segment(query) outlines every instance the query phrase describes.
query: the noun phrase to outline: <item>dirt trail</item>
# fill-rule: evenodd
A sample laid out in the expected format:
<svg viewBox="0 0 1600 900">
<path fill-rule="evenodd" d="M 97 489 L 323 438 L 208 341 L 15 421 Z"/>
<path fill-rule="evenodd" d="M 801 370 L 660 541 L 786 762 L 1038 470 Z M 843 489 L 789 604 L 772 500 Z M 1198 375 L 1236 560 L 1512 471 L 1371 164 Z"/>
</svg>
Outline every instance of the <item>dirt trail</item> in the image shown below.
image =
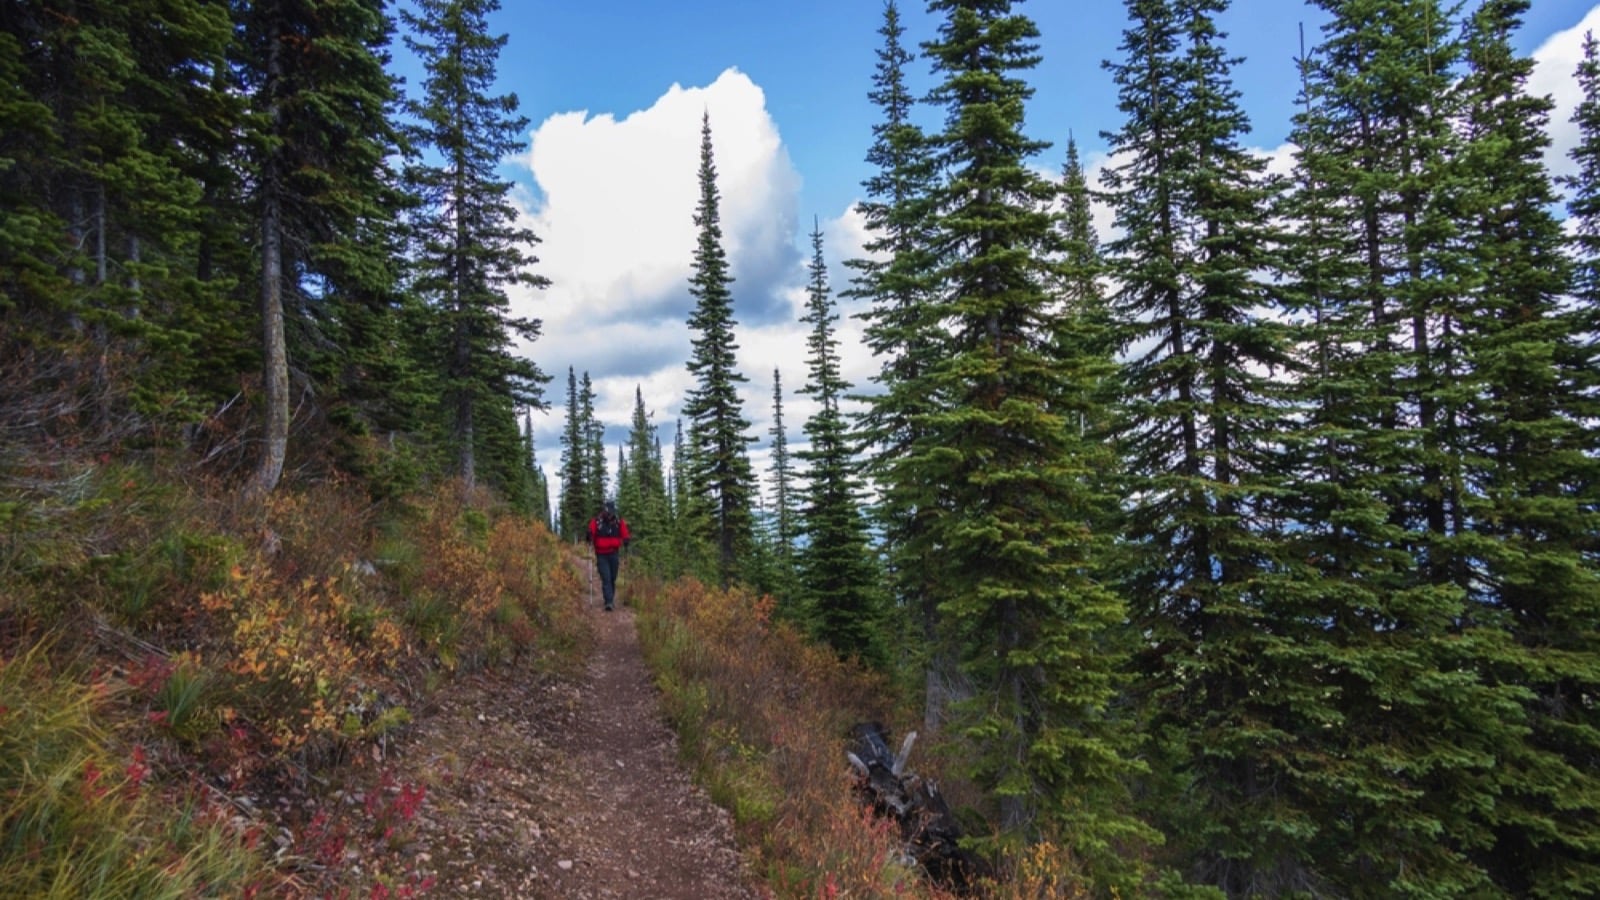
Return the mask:
<svg viewBox="0 0 1600 900">
<path fill-rule="evenodd" d="M 427 802 L 414 822 L 413 858 L 419 870 L 436 878 L 431 896 L 527 898 L 752 898 L 760 896 L 741 870 L 728 815 L 694 786 L 676 759 L 675 737 L 664 722 L 636 639 L 633 612 L 622 606 L 615 612 L 589 611 L 596 619 L 597 646 L 582 681 L 544 680 L 540 683 L 510 684 L 499 676 L 465 678 L 442 690 L 402 747 L 398 765 L 431 784 Z"/>
</svg>

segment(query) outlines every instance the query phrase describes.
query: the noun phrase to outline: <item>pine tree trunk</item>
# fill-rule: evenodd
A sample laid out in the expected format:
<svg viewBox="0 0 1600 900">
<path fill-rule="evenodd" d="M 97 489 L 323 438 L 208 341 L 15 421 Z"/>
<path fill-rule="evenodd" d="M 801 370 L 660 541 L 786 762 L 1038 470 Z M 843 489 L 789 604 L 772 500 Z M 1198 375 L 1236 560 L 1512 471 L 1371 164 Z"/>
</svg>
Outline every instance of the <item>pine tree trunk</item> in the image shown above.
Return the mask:
<svg viewBox="0 0 1600 900">
<path fill-rule="evenodd" d="M 260 295 L 262 322 L 263 382 L 265 417 L 262 451 L 257 468 L 246 488 L 246 497 L 255 500 L 263 498 L 277 487 L 285 461 L 289 418 L 288 407 L 288 366 L 283 311 L 283 222 L 281 173 L 275 159 L 269 157 L 263 168 L 261 192 L 262 202 L 261 216 L 262 264 Z M 280 41 L 271 41 L 266 68 L 265 91 L 270 98 L 279 90 L 284 77 Z M 275 131 L 281 130 L 283 112 L 280 101 L 271 99 L 272 125 Z"/>
<path fill-rule="evenodd" d="M 286 454 L 288 423 L 288 373 L 282 297 L 282 241 L 279 204 L 269 185 L 263 211 L 262 230 L 263 265 L 260 298 L 262 319 L 264 400 L 266 409 L 263 449 L 257 468 L 246 489 L 247 498 L 260 499 L 275 489 L 281 476 Z"/>
</svg>

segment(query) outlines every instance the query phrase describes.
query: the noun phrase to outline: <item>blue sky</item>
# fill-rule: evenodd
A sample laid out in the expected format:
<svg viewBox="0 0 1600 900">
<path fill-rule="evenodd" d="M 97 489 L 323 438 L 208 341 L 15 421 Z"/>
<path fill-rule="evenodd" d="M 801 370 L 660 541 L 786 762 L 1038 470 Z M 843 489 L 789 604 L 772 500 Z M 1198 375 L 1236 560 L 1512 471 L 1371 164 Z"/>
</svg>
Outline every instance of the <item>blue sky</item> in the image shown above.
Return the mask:
<svg viewBox="0 0 1600 900">
<path fill-rule="evenodd" d="M 740 368 L 750 380 L 742 395 L 757 443 L 752 460 L 764 472 L 774 367 L 782 372 L 786 429 L 793 449 L 810 408 L 794 391 L 805 381 L 804 330 L 798 325 L 813 216 L 823 232 L 835 295 L 847 285 L 842 259 L 858 255 L 862 232 L 851 208 L 870 169 L 863 160 L 878 113 L 866 98 L 880 45 L 881 0 L 814 0 L 810 4 L 728 0 L 670 3 L 658 0 L 505 0 L 490 29 L 507 35 L 497 90 L 516 94 L 530 123 L 528 151 L 505 162 L 528 223 L 541 238 L 537 270 L 554 281 L 546 292 L 512 294 L 515 312 L 544 320 L 544 335 L 526 351 L 552 376 L 549 414 L 534 417 L 541 463 L 549 471 L 557 465 L 567 367 L 591 373 L 612 448 L 622 440 L 638 389 L 667 443 L 686 389 L 688 277 L 701 113 L 709 114 L 713 130 L 726 242 L 733 268 Z M 1058 171 L 1069 132 L 1076 138 L 1092 176 L 1104 161 L 1104 132 L 1120 126 L 1114 89 L 1102 62 L 1117 55 L 1126 16 L 1120 0 L 1034 0 L 1017 5 L 1039 25 L 1041 63 L 1027 78 L 1036 91 L 1027 111 L 1028 136 L 1055 144 L 1037 164 Z M 1315 47 L 1324 13 L 1292 0 L 1237 0 L 1221 20 L 1229 51 L 1243 58 L 1232 73 L 1254 128 L 1249 144 L 1281 162 L 1298 86 L 1294 64 L 1304 23 L 1307 46 Z M 1591 0 L 1534 0 L 1516 47 L 1540 61 L 1533 90 L 1557 96 L 1551 165 L 1561 166 L 1571 139 L 1572 72 L 1584 27 L 1600 32 L 1600 4 Z M 862 388 L 878 365 L 862 347 L 850 303 L 840 301 L 844 374 Z M 914 0 L 900 5 L 908 47 L 936 36 L 937 22 Z M 932 86 L 928 64 L 919 58 L 909 69 L 915 89 Z"/>
<path fill-rule="evenodd" d="M 828 215 L 854 200 L 867 169 L 862 159 L 876 114 L 866 97 L 879 45 L 882 4 L 876 0 L 814 0 L 810 4 L 732 0 L 668 3 L 657 0 L 596 0 L 544 2 L 509 0 L 491 24 L 510 39 L 502 61 L 502 89 L 517 93 L 524 113 L 536 123 L 549 113 L 583 110 L 621 114 L 650 106 L 671 84 L 708 85 L 729 66 L 741 70 L 766 92 L 767 104 L 802 179 L 801 215 Z M 1037 91 L 1028 113 L 1032 135 L 1064 147 L 1069 130 L 1086 153 L 1104 149 L 1100 132 L 1118 127 L 1115 92 L 1101 61 L 1115 56 L 1127 20 L 1119 0 L 1034 0 L 1017 6 L 1040 26 L 1042 62 L 1029 79 Z M 1261 146 L 1275 146 L 1287 136 L 1297 84 L 1294 66 L 1302 23 L 1308 44 L 1315 44 L 1324 13 L 1294 0 L 1240 0 L 1220 20 L 1231 50 L 1245 59 L 1234 71 Z M 1534 0 L 1517 43 L 1529 54 L 1552 32 L 1575 25 L 1594 4 L 1585 0 Z M 921 2 L 900 2 L 909 45 L 935 36 L 937 24 Z M 928 86 L 928 66 L 919 60 L 910 75 Z"/>
</svg>

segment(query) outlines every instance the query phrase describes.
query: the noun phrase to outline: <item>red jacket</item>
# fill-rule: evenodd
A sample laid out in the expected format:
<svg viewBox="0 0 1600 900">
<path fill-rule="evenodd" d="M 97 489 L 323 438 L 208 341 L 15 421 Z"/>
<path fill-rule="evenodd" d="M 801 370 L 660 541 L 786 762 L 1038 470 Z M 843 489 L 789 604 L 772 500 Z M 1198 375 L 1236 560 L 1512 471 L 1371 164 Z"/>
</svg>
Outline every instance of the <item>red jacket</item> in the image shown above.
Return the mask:
<svg viewBox="0 0 1600 900">
<path fill-rule="evenodd" d="M 599 531 L 599 518 L 591 519 L 588 525 L 588 539 L 597 554 L 607 554 L 616 553 L 622 545 L 631 539 L 627 523 L 619 516 L 616 520 L 618 527 L 618 536 L 600 536 Z"/>
</svg>

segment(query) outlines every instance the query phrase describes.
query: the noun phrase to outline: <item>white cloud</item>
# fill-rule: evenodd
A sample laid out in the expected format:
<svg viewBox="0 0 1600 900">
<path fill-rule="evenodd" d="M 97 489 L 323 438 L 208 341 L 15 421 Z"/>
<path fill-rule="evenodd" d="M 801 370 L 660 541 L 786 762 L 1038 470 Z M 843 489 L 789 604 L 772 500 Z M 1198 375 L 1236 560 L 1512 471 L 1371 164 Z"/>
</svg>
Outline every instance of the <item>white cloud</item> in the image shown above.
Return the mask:
<svg viewBox="0 0 1600 900">
<path fill-rule="evenodd" d="M 545 393 L 551 412 L 534 420 L 541 465 L 553 479 L 559 463 L 568 367 L 590 374 L 596 396 L 596 417 L 608 427 L 607 465 L 614 466 L 616 447 L 629 429 L 638 390 L 670 460 L 675 421 L 693 381 L 685 367 L 690 351 L 688 280 L 698 231 L 692 219 L 697 204 L 701 114 L 710 114 L 725 249 L 733 272 L 738 366 L 748 380 L 741 393 L 745 418 L 751 422 L 751 462 L 764 484 L 770 459 L 773 367 L 783 373 L 785 426 L 792 449 L 803 446 L 802 426 L 815 405 L 797 392 L 806 380 L 806 327 L 798 321 L 804 310 L 810 242 L 796 225 L 800 182 L 758 85 L 733 68 L 705 87 L 672 86 L 652 106 L 618 118 L 610 113 L 569 112 L 551 116 L 534 130 L 528 153 L 512 161 L 528 170 L 535 188 L 516 193 L 524 224 L 539 236 L 537 272 L 552 280 L 546 291 L 513 291 L 514 313 L 543 320 L 542 336 L 526 351 L 554 379 Z M 864 344 L 856 305 L 841 297 L 852 273 L 841 260 L 862 255 L 865 225 L 853 207 L 821 222 L 829 280 L 841 319 L 836 323 L 844 376 L 859 388 L 878 368 Z"/>
<path fill-rule="evenodd" d="M 710 116 L 724 243 L 732 269 L 737 320 L 757 324 L 783 312 L 782 288 L 796 282 L 795 210 L 800 181 L 767 108 L 763 90 L 737 69 L 729 69 L 704 88 L 673 85 L 650 107 L 618 118 L 611 113 L 568 112 L 550 116 L 533 132 L 528 153 L 511 161 L 527 169 L 535 189 L 518 191 L 524 221 L 541 239 L 535 271 L 552 280 L 546 291 L 513 290 L 514 313 L 543 320 L 542 337 L 525 351 L 554 379 L 546 394 L 552 413 L 535 419 L 536 437 L 548 468 L 558 456 L 568 366 L 591 373 L 597 394 L 597 416 L 617 434 L 627 430 L 638 385 L 667 442 L 688 381 L 683 365 L 689 354 L 688 314 L 693 302 L 687 290 L 697 231 L 692 218 L 697 205 L 702 113 Z M 758 368 L 757 360 L 742 353 L 740 363 L 747 370 Z"/>
<path fill-rule="evenodd" d="M 1568 155 L 1579 139 L 1577 126 L 1570 120 L 1581 98 L 1581 89 L 1573 75 L 1582 57 L 1582 48 L 1585 32 L 1600 32 L 1600 4 L 1590 9 L 1579 24 L 1549 36 L 1533 54 L 1535 67 L 1527 86 L 1531 95 L 1550 95 L 1557 103 L 1550 117 L 1551 146 L 1546 153 L 1546 164 L 1552 174 L 1561 175 L 1574 173 L 1576 167 Z"/>
</svg>

